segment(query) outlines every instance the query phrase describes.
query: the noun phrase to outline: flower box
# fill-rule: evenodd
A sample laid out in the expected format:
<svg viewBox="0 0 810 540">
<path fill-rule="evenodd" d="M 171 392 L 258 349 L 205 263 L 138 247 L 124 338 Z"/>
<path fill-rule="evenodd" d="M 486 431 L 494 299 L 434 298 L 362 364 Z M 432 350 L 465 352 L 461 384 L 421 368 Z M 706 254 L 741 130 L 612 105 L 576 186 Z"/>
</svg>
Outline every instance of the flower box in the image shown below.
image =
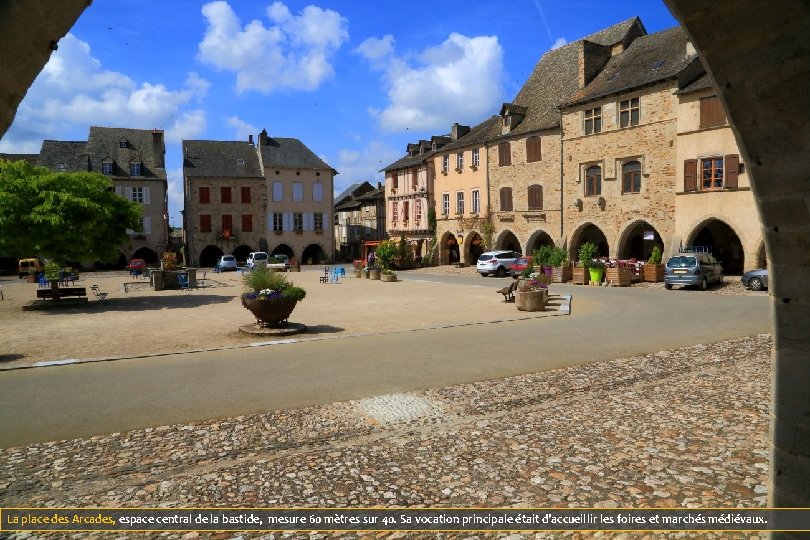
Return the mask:
<svg viewBox="0 0 810 540">
<path fill-rule="evenodd" d="M 242 305 L 252 313 L 257 321 L 257 325 L 264 327 L 268 327 L 284 325 L 295 307 L 298 301 L 285 298 L 259 299 L 250 299 L 242 297 Z"/>
<path fill-rule="evenodd" d="M 632 278 L 631 273 L 631 269 L 628 267 L 617 267 L 613 268 L 606 268 L 605 280 L 610 284 L 621 287 L 630 286 Z"/>
<path fill-rule="evenodd" d="M 572 280 L 572 268 L 569 264 L 565 266 L 552 267 L 552 282 L 557 283 L 564 283 Z"/>
<path fill-rule="evenodd" d="M 664 264 L 653 264 L 647 263 L 642 266 L 642 275 L 643 281 L 648 282 L 659 282 L 664 280 Z"/>
<path fill-rule="evenodd" d="M 572 270 L 572 280 L 574 284 L 578 284 L 583 285 L 589 282 L 589 278 L 588 269 L 584 267 L 574 267 Z"/>
</svg>

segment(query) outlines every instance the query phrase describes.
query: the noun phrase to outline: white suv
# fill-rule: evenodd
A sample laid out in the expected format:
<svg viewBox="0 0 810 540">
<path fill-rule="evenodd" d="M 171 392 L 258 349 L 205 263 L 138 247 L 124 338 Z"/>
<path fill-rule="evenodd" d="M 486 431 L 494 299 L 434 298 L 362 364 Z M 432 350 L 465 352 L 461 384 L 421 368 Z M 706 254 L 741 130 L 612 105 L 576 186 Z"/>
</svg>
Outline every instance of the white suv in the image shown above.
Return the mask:
<svg viewBox="0 0 810 540">
<path fill-rule="evenodd" d="M 491 274 L 494 274 L 499 277 L 505 277 L 509 272 L 509 270 L 517 258 L 521 257 L 521 254 L 511 251 L 492 251 L 481 254 L 478 259 L 476 267 L 478 272 L 485 277 Z"/>
<path fill-rule="evenodd" d="M 253 268 L 259 265 L 266 265 L 269 258 L 267 252 L 251 252 L 247 259 L 246 266 L 249 268 Z"/>
</svg>

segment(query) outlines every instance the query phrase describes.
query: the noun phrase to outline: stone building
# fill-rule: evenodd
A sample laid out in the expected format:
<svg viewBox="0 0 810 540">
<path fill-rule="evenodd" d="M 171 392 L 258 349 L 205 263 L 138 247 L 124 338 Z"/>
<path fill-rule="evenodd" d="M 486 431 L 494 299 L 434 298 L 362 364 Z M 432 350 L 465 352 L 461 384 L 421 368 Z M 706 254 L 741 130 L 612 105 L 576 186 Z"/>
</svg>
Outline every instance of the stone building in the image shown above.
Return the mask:
<svg viewBox="0 0 810 540">
<path fill-rule="evenodd" d="M 168 240 L 168 210 L 164 134 L 163 130 L 148 130 L 91 126 L 87 141 L 64 141 L 44 140 L 37 163 L 56 171 L 85 172 L 98 172 L 111 178 L 116 193 L 139 204 L 142 210 L 142 231 L 129 231 L 130 241 L 120 248 L 119 266 L 124 266 L 131 258 L 142 258 L 151 264 L 155 264 L 166 248 Z"/>
<path fill-rule="evenodd" d="M 370 230 L 365 228 L 370 224 L 365 224 L 362 205 L 359 197 L 376 190 L 368 181 L 360 183 L 353 184 L 336 197 L 334 210 L 335 216 L 335 250 L 337 259 L 343 261 L 351 261 L 362 257 L 364 237 L 369 236 Z"/>
<path fill-rule="evenodd" d="M 199 140 L 183 140 L 184 223 L 187 264 L 204 267 L 212 267 L 223 254 L 233 254 L 239 263 L 244 263 L 251 251 L 265 251 L 267 247 L 265 220 L 267 201 L 265 181 L 256 148 L 251 142 Z"/>
</svg>

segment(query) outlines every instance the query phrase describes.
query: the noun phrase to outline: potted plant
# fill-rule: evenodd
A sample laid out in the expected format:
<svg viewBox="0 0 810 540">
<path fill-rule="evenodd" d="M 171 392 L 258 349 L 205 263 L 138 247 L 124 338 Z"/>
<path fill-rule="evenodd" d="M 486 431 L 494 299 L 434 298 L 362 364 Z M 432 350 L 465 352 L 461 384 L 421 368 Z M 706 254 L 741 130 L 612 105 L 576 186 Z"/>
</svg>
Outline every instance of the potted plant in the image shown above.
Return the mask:
<svg viewBox="0 0 810 540">
<path fill-rule="evenodd" d="M 396 276 L 392 269 L 394 261 L 398 254 L 399 249 L 395 241 L 389 240 L 381 242 L 377 247 L 376 252 L 376 261 L 382 268 L 377 270 L 377 277 L 371 276 L 371 279 L 380 279 L 387 282 L 396 281 Z M 381 277 L 385 275 L 385 280 Z"/>
<path fill-rule="evenodd" d="M 364 261 L 359 259 L 353 261 L 354 272 L 356 278 L 362 278 L 363 271 L 364 267 Z"/>
<path fill-rule="evenodd" d="M 288 270 L 292 272 L 300 272 L 300 264 L 297 260 L 297 259 L 293 257 L 290 261 L 289 265 Z"/>
<path fill-rule="evenodd" d="M 591 242 L 585 242 L 579 246 L 578 253 L 578 267 L 574 269 L 574 282 L 580 284 L 585 284 L 586 280 L 586 271 L 590 282 L 594 282 L 601 283 L 604 274 L 605 264 L 595 259 L 599 251 L 596 245 Z"/>
<path fill-rule="evenodd" d="M 380 280 L 384 282 L 393 282 L 397 281 L 397 275 L 393 270 L 389 269 L 381 269 Z"/>
<path fill-rule="evenodd" d="M 549 256 L 549 264 L 552 268 L 552 281 L 556 283 L 563 283 L 572 280 L 572 270 L 567 258 L 567 251 L 561 247 L 553 246 Z"/>
<path fill-rule="evenodd" d="M 587 265 L 588 270 L 590 279 L 590 284 L 597 285 L 601 284 L 604 278 L 606 264 L 602 261 L 598 259 L 592 259 Z"/>
<path fill-rule="evenodd" d="M 621 287 L 630 285 L 632 280 L 631 269 L 622 262 L 617 262 L 616 266 L 606 268 L 605 275 L 605 280 L 612 285 Z"/>
<path fill-rule="evenodd" d="M 536 249 L 533 253 L 534 264 L 543 272 L 548 276 L 552 278 L 553 273 L 551 261 L 555 248 L 554 246 L 547 245 L 543 245 Z"/>
<path fill-rule="evenodd" d="M 659 246 L 655 245 L 653 248 L 650 256 L 646 264 L 643 265 L 642 270 L 642 277 L 645 282 L 656 282 L 663 281 L 664 277 L 664 266 L 662 263 L 662 251 Z"/>
<path fill-rule="evenodd" d="M 258 326 L 269 327 L 284 325 L 298 302 L 305 298 L 307 292 L 287 280 L 286 274 L 274 271 L 264 266 L 260 265 L 244 276 L 245 291 L 241 294 L 241 304 L 253 314 Z"/>
<path fill-rule="evenodd" d="M 521 279 L 518 284 L 515 296 L 515 304 L 518 310 L 525 311 L 544 311 L 548 298 L 548 285 L 552 280 L 544 273 L 531 272 L 525 279 Z"/>
</svg>

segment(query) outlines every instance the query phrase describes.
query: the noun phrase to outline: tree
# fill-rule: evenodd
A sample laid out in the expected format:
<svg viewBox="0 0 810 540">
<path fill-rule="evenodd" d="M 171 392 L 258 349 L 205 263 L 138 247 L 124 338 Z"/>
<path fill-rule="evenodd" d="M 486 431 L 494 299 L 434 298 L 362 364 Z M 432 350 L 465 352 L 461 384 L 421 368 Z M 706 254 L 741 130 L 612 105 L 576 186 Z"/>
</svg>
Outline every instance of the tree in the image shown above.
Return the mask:
<svg viewBox="0 0 810 540">
<path fill-rule="evenodd" d="M 140 209 L 138 204 L 126 200 L 115 194 L 110 179 L 98 173 L 82 172 L 75 173 L 54 172 L 42 167 L 35 167 L 24 161 L 11 162 L 0 159 L 0 256 L 21 258 L 35 256 L 51 259 L 61 264 L 67 261 L 90 261 L 113 262 L 118 258 L 118 248 L 129 240 L 127 229 L 140 231 Z"/>
</svg>

